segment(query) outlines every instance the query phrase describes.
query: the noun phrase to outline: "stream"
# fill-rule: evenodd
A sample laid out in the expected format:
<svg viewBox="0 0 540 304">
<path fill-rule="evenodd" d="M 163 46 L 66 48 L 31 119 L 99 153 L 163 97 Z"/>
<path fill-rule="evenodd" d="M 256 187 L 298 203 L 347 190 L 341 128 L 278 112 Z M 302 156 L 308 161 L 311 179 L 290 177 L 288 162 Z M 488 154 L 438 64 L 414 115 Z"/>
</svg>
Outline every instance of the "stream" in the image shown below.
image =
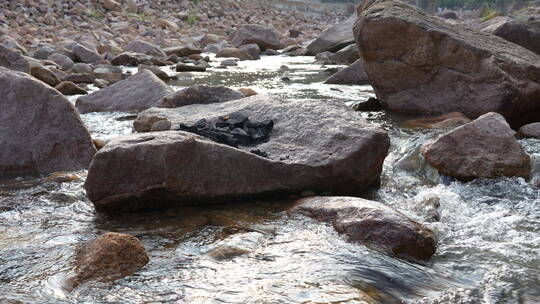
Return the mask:
<svg viewBox="0 0 540 304">
<path fill-rule="evenodd" d="M 109 217 L 96 213 L 83 188 L 86 171 L 75 172 L 81 179 L 70 183 L 51 183 L 38 176 L 0 178 L 0 303 L 540 303 L 540 191 L 521 178 L 479 179 L 464 183 L 441 178 L 435 170 L 426 164 L 419 152 L 420 146 L 442 134 L 444 130 L 405 129 L 400 123 L 412 117 L 383 112 L 363 112 L 364 117 L 387 131 L 391 139 L 391 147 L 383 168 L 380 187 L 365 193 L 365 198 L 376 200 L 393 207 L 435 231 L 438 238 L 437 252 L 426 264 L 417 264 L 389 256 L 361 245 L 348 243 L 330 225 L 287 213 L 294 198 L 199 207 L 187 207 Z M 326 85 L 322 83 L 329 75 L 310 57 L 264 56 L 258 61 L 240 61 L 237 66 L 219 70 L 219 58 L 212 58 L 212 68 L 202 73 L 185 73 L 170 84 L 176 90 L 195 84 L 222 85 L 233 88 L 249 87 L 258 92 L 296 99 L 340 99 L 349 106 L 374 96 L 371 86 Z M 70 293 L 63 291 L 62 281 L 72 269 L 77 243 L 91 239 L 107 231 L 127 233 L 138 237 L 146 247 L 151 262 L 134 275 L 112 282 L 94 282 L 83 284 Z M 106 140 L 119 135 L 131 133 L 132 120 L 126 119 L 127 113 L 88 113 L 81 116 L 93 137 Z M 533 159 L 540 159 L 540 140 L 519 140 Z M 161 67 L 169 73 L 174 74 L 170 67 Z M 125 68 L 135 74 L 136 68 Z"/>
</svg>

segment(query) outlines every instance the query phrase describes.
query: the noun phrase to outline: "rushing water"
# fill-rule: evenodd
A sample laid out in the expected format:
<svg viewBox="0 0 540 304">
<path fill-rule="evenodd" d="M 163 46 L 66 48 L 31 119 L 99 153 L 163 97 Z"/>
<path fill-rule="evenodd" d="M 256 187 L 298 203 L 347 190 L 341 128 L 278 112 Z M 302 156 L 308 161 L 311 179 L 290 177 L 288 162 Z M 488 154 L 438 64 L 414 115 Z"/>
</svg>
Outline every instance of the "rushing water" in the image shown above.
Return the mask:
<svg viewBox="0 0 540 304">
<path fill-rule="evenodd" d="M 70 183 L 48 183 L 41 177 L 7 177 L 0 180 L 0 303 L 359 303 L 540 303 L 540 192 L 521 178 L 481 179 L 466 183 L 442 179 L 433 168 L 426 165 L 419 153 L 419 146 L 439 135 L 441 131 L 407 129 L 399 126 L 404 117 L 377 112 L 363 114 L 367 119 L 388 131 L 393 146 L 385 162 L 380 187 L 365 194 L 366 198 L 375 199 L 394 207 L 436 231 L 439 241 L 437 253 L 427 264 L 415 264 L 388 256 L 360 245 L 348 243 L 328 225 L 298 216 L 289 216 L 286 211 L 292 201 L 262 201 L 199 208 L 191 207 L 125 215 L 112 218 L 97 214 L 85 195 L 83 184 L 86 172 L 75 172 L 81 180 Z M 277 57 L 243 62 L 229 69 L 212 69 L 208 72 L 182 76 L 174 88 L 196 84 L 221 85 L 253 88 L 257 91 L 294 98 L 340 99 L 349 104 L 374 96 L 370 86 L 342 86 L 321 84 L 327 76 L 311 57 Z M 95 237 L 106 231 L 125 232 L 136 236 L 144 243 L 150 257 L 150 263 L 134 275 L 113 282 L 87 283 L 68 293 L 62 290 L 62 281 L 72 268 L 76 244 Z M 93 113 L 81 116 L 93 136 L 106 139 L 131 132 L 132 121 L 126 118 L 127 113 Z M 540 155 L 540 140 L 521 140 L 524 147 L 536 160 Z"/>
</svg>

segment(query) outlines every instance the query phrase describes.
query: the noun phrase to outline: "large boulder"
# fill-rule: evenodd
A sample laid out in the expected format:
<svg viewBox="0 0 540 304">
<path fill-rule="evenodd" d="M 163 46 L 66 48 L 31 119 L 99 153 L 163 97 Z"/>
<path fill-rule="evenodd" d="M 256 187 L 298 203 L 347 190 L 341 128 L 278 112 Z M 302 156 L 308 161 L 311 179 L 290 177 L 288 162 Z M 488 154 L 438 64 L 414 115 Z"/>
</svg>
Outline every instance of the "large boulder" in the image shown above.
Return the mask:
<svg viewBox="0 0 540 304">
<path fill-rule="evenodd" d="M 324 83 L 327 84 L 354 85 L 368 85 L 369 81 L 368 77 L 366 73 L 362 59 L 358 59 L 358 60 L 349 66 L 337 72 L 328 78 Z"/>
<path fill-rule="evenodd" d="M 248 44 L 254 43 L 258 45 L 261 50 L 272 49 L 278 50 L 283 48 L 283 45 L 280 40 L 280 36 L 278 32 L 274 29 L 270 27 L 252 24 L 244 25 L 239 28 L 231 34 L 230 40 L 233 45 L 237 47 Z"/>
<path fill-rule="evenodd" d="M 540 57 L 532 52 L 496 36 L 481 32 L 460 24 L 452 24 L 440 18 L 429 16 L 418 9 L 398 1 L 386 0 L 366 0 L 359 10 L 359 17 L 353 30 L 371 83 L 375 90 L 377 96 L 385 108 L 393 111 L 426 114 L 438 114 L 452 112 L 461 112 L 472 119 L 489 112 L 497 112 L 503 114 L 512 126 L 517 126 L 530 122 L 540 120 Z"/>
<path fill-rule="evenodd" d="M 356 14 L 353 15 L 341 22 L 334 25 L 326 30 L 316 39 L 310 43 L 307 47 L 310 55 L 316 55 L 323 52 L 327 51 L 332 52 L 336 52 L 342 49 L 347 46 L 355 43 L 355 40 L 352 29 L 355 22 L 357 18 Z"/>
<path fill-rule="evenodd" d="M 96 150 L 93 145 L 89 134 L 72 104 L 59 92 L 25 73 L 12 71 L 0 66 L 0 130 L 0 174 L 7 172 L 37 172 L 43 174 L 56 171 L 62 171 L 75 170 L 87 168 Z"/>
<path fill-rule="evenodd" d="M 328 197 L 316 196 L 299 200 L 290 213 L 297 213 L 326 222 L 330 222 L 338 232 L 346 235 L 350 241 L 359 242 L 403 258 L 417 260 L 427 260 L 435 253 L 437 241 L 434 232 L 429 228 L 418 223 L 399 212 L 379 202 L 353 197 Z"/>
<path fill-rule="evenodd" d="M 148 55 L 160 58 L 166 58 L 167 56 L 166 54 L 162 49 L 155 45 L 145 41 L 141 40 L 134 40 L 124 47 L 125 52 L 131 52 Z"/>
<path fill-rule="evenodd" d="M 540 27 L 535 26 L 519 20 L 500 16 L 502 17 L 497 17 L 487 22 L 483 27 L 483 31 L 493 34 L 530 50 L 540 55 Z"/>
<path fill-rule="evenodd" d="M 207 104 L 216 103 L 239 99 L 243 98 L 244 94 L 229 88 L 221 86 L 214 86 L 216 87 L 202 85 L 199 85 L 183 89 L 161 99 L 156 106 L 160 107 L 171 108 L 184 106 L 194 104 Z"/>
<path fill-rule="evenodd" d="M 72 280 L 74 286 L 90 281 L 106 281 L 119 279 L 123 277 L 131 275 L 139 270 L 149 262 L 149 258 L 146 252 L 144 245 L 135 237 L 127 234 L 108 232 L 91 241 L 80 244 L 77 249 L 75 264 L 75 275 Z"/>
<path fill-rule="evenodd" d="M 499 113 L 488 113 L 467 124 L 461 126 L 444 135 L 432 143 L 425 146 L 423 150 L 423 154 L 429 164 L 436 168 L 440 173 L 462 180 L 470 180 L 476 178 L 495 178 L 503 176 L 509 176 L 528 177 L 530 169 L 530 159 L 514 136 L 514 132 Z"/>
<path fill-rule="evenodd" d="M 87 63 L 93 63 L 102 59 L 101 58 L 95 51 L 77 43 L 77 44 L 73 46 L 72 50 L 73 54 L 78 61 L 80 62 Z"/>
<path fill-rule="evenodd" d="M 141 111 L 156 105 L 160 99 L 174 92 L 170 87 L 150 71 L 144 69 L 138 73 L 128 78 L 88 95 L 79 97 L 76 102 L 76 106 L 80 113 L 97 112 L 105 112 L 122 111 L 126 112 Z"/>
<path fill-rule="evenodd" d="M 255 145 L 234 147 L 218 143 L 195 134 L 182 131 L 170 131 L 135 134 L 110 140 L 96 155 L 91 165 L 85 185 L 88 196 L 98 210 L 109 212 L 122 212 L 126 210 L 157 208 L 172 205 L 197 204 L 209 204 L 309 190 L 342 194 L 356 194 L 377 183 L 389 145 L 389 139 L 385 132 L 371 125 L 358 113 L 351 110 L 339 101 L 301 100 L 283 100 L 276 97 L 258 95 L 238 100 L 206 105 L 197 104 L 172 109 L 152 108 L 141 113 L 133 125 L 137 130 L 146 125 L 143 121 L 169 120 L 172 124 L 172 129 L 178 129 L 180 124 L 191 125 L 203 119 L 232 119 L 233 115 L 246 115 L 254 125 L 264 121 L 273 120 L 274 126 L 267 141 Z"/>
<path fill-rule="evenodd" d="M 28 73 L 30 72 L 30 65 L 28 61 L 22 54 L 18 52 L 8 48 L 0 44 L 0 66 L 2 66 L 12 70 L 17 71 Z"/>
<path fill-rule="evenodd" d="M 332 55 L 331 58 L 334 62 L 341 64 L 351 64 L 355 62 L 359 59 L 360 59 L 360 55 L 358 47 L 356 44 L 352 44 L 343 48 Z"/>
</svg>

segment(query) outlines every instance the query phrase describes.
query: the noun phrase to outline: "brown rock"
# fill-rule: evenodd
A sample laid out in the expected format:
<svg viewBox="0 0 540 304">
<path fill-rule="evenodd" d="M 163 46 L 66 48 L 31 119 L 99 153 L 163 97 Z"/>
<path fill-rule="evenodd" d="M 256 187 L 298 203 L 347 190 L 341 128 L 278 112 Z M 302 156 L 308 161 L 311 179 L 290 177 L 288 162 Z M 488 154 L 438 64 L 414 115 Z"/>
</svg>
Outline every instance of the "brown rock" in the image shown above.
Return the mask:
<svg viewBox="0 0 540 304">
<path fill-rule="evenodd" d="M 54 87 L 60 83 L 60 81 L 56 75 L 51 71 L 47 68 L 38 64 L 36 64 L 32 63 L 31 66 L 30 70 L 30 74 L 34 77 L 44 82 L 53 87 Z"/>
<path fill-rule="evenodd" d="M 249 54 L 252 58 L 256 60 L 260 59 L 261 50 L 257 44 L 253 43 L 249 44 L 248 44 L 240 46 L 239 49 L 244 51 Z"/>
<path fill-rule="evenodd" d="M 77 170 L 87 168 L 96 150 L 92 144 L 90 136 L 75 109 L 67 99 L 56 90 L 24 73 L 16 72 L 0 67 L 0 110 L 0 139 L 2 143 L 2 149 L 0 149 L 0 172 L 31 172 L 46 173 L 64 170 Z"/>
<path fill-rule="evenodd" d="M 365 70 L 364 64 L 362 59 L 358 59 L 358 60 L 349 66 L 337 72 L 327 79 L 324 83 L 327 84 L 353 85 L 369 85 L 369 80 L 367 74 Z"/>
<path fill-rule="evenodd" d="M 158 67 L 141 64 L 138 68 L 138 72 L 140 72 L 143 70 L 148 70 L 150 71 L 162 80 L 166 81 L 170 80 L 170 76 L 164 71 L 162 70 Z"/>
<path fill-rule="evenodd" d="M 216 55 L 216 57 L 228 57 L 237 58 L 241 60 L 254 60 L 254 59 L 250 54 L 243 50 L 236 48 L 222 48 Z"/>
<path fill-rule="evenodd" d="M 62 82 L 58 84 L 55 88 L 56 89 L 60 92 L 65 95 L 84 95 L 88 94 L 88 92 L 75 84 L 75 83 L 67 81 L 62 81 Z"/>
<path fill-rule="evenodd" d="M 160 58 L 167 58 L 167 55 L 157 46 L 148 42 L 141 40 L 134 40 L 124 47 L 125 52 L 131 52 L 148 55 Z"/>
<path fill-rule="evenodd" d="M 493 34 L 513 43 L 514 43 L 528 49 L 537 54 L 540 54 L 540 27 L 536 27 L 525 22 L 507 17 L 501 17 L 497 17 L 483 24 L 483 31 Z"/>
<path fill-rule="evenodd" d="M 418 223 L 399 212 L 381 203 L 354 197 L 326 197 L 316 196 L 299 200 L 291 212 L 302 214 L 326 222 L 330 222 L 338 232 L 346 235 L 350 241 L 362 243 L 400 257 L 416 260 L 427 260 L 435 253 L 437 241 L 434 232 L 429 228 Z"/>
<path fill-rule="evenodd" d="M 253 96 L 259 94 L 256 91 L 250 88 L 241 88 L 237 90 L 244 95 L 246 97 L 248 97 Z"/>
<path fill-rule="evenodd" d="M 102 59 L 96 52 L 82 45 L 78 44 L 76 44 L 72 49 L 72 51 L 75 57 L 79 62 L 88 63 L 93 63 L 98 61 Z"/>
<path fill-rule="evenodd" d="M 355 39 L 352 30 L 354 23 L 356 20 L 356 13 L 354 15 L 339 23 L 332 26 L 326 30 L 316 39 L 308 45 L 309 54 L 313 56 L 326 51 L 332 52 L 336 52 L 343 48 L 347 46 L 355 43 Z"/>
<path fill-rule="evenodd" d="M 122 7 L 121 4 L 120 4 L 114 0 L 104 0 L 103 3 L 103 7 L 108 10 L 113 11 L 120 12 L 122 11 Z"/>
<path fill-rule="evenodd" d="M 230 40 L 234 46 L 239 47 L 239 46 L 254 43 L 258 45 L 261 50 L 272 49 L 280 49 L 284 47 L 281 42 L 279 33 L 273 28 L 254 24 L 244 25 L 238 29 L 231 35 Z"/>
<path fill-rule="evenodd" d="M 245 97 L 242 93 L 222 86 L 211 87 L 213 86 L 196 85 L 176 92 L 160 100 L 157 105 L 159 107 L 171 108 L 184 106 L 194 104 L 205 104 L 218 103 L 238 99 Z"/>
<path fill-rule="evenodd" d="M 90 84 L 94 82 L 95 78 L 95 77 L 94 73 L 82 73 L 80 74 L 70 74 L 62 78 L 62 81 L 66 81 L 75 83 L 76 84 L 83 83 Z"/>
<path fill-rule="evenodd" d="M 108 232 L 91 241 L 82 244 L 77 250 L 74 283 L 75 286 L 89 281 L 103 281 L 114 280 L 131 275 L 146 265 L 150 261 L 143 244 L 135 237 L 125 234 Z"/>
<path fill-rule="evenodd" d="M 398 1 L 384 0 L 368 0 L 359 8 L 359 17 L 354 29 L 357 42 L 366 66 L 366 71 L 378 97 L 385 108 L 393 111 L 424 114 L 436 114 L 454 112 L 461 112 L 472 119 L 489 112 L 497 112 L 505 116 L 512 126 L 518 126 L 531 122 L 540 120 L 540 57 L 532 52 L 495 36 L 475 30 L 464 25 L 450 23 L 442 19 L 426 15 L 418 9 Z"/>
<path fill-rule="evenodd" d="M 49 56 L 48 57 L 47 59 L 54 62 L 60 66 L 63 71 L 65 71 L 69 70 L 74 66 L 74 62 L 67 56 L 62 54 L 56 53 L 54 53 Z"/>
<path fill-rule="evenodd" d="M 496 113 L 488 113 L 467 124 L 452 130 L 424 148 L 423 154 L 429 164 L 436 168 L 440 173 L 462 180 L 468 180 L 476 178 L 495 178 L 503 176 L 509 176 L 528 177 L 530 169 L 530 159 L 514 136 L 514 133 L 501 115 Z"/>
<path fill-rule="evenodd" d="M 144 70 L 135 75 L 88 95 L 79 97 L 76 102 L 76 106 L 80 113 L 97 112 L 103 112 L 122 111 L 126 112 L 133 111 L 140 111 L 156 105 L 157 101 L 172 92 L 169 86 L 148 70 Z"/>
<path fill-rule="evenodd" d="M 206 71 L 206 67 L 204 66 L 195 65 L 182 63 L 178 63 L 177 65 L 176 63 L 176 71 L 179 72 L 202 72 Z"/>
<path fill-rule="evenodd" d="M 199 54 L 203 51 L 201 49 L 193 47 L 194 46 L 177 46 L 175 47 L 171 47 L 163 49 L 163 50 L 167 56 L 174 55 L 178 56 L 179 57 L 187 57 L 191 55 Z"/>
<path fill-rule="evenodd" d="M 385 132 L 369 124 L 357 113 L 351 110 L 340 101 L 300 100 L 288 100 L 262 95 L 256 96 L 226 102 L 204 105 L 199 104 L 170 109 L 153 108 L 141 113 L 133 127 L 139 130 L 137 122 L 144 116 L 165 118 L 171 122 L 171 129 L 177 129 L 180 123 L 191 125 L 203 118 L 210 119 L 235 113 L 247 115 L 251 121 L 256 122 L 273 119 L 274 126 L 269 140 L 256 146 L 235 148 L 214 142 L 194 134 L 181 131 L 175 131 L 135 134 L 113 139 L 95 156 L 85 186 L 88 196 L 98 210 L 109 212 L 123 212 L 127 210 L 164 207 L 169 205 L 206 204 L 260 197 L 270 194 L 284 195 L 308 189 L 316 191 L 331 191 L 338 194 L 357 193 L 375 184 L 378 180 L 389 145 L 389 140 Z M 264 157 L 249 152 L 256 149 L 268 155 Z"/>
</svg>

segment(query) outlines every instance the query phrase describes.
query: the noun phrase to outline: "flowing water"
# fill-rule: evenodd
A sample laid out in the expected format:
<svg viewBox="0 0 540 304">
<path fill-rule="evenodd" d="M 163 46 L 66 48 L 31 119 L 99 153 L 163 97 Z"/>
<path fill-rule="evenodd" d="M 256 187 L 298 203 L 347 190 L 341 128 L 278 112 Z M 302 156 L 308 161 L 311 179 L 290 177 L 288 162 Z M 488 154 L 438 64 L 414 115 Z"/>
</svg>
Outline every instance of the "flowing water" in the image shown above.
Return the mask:
<svg viewBox="0 0 540 304">
<path fill-rule="evenodd" d="M 112 218 L 96 213 L 91 202 L 86 198 L 83 186 L 86 171 L 76 172 L 81 180 L 70 183 L 46 183 L 43 177 L 5 177 L 0 180 L 0 303 L 413 303 L 540 303 L 540 190 L 532 188 L 523 178 L 479 179 L 466 184 L 441 178 L 434 169 L 426 165 L 419 153 L 419 147 L 443 132 L 407 129 L 399 126 L 404 117 L 381 112 L 362 113 L 367 119 L 388 131 L 393 145 L 384 165 L 380 188 L 367 192 L 364 196 L 391 206 L 435 230 L 439 239 L 437 253 L 426 264 L 416 264 L 391 257 L 361 245 L 348 243 L 327 224 L 286 213 L 292 201 L 258 201 L 201 208 L 190 207 L 127 215 Z M 350 105 L 374 95 L 370 86 L 322 85 L 327 75 L 319 65 L 313 63 L 313 57 L 289 57 L 277 56 L 249 62 L 240 62 L 239 66 L 226 69 L 211 68 L 209 72 L 181 76 L 174 89 L 195 84 L 224 85 L 237 88 L 250 87 L 259 92 L 294 98 L 339 99 Z M 150 258 L 150 263 L 134 275 L 112 282 L 87 283 L 68 293 L 62 289 L 62 282 L 72 269 L 75 249 L 78 242 L 89 240 L 107 231 L 128 233 L 137 237 L 144 243 Z M 131 132 L 131 121 L 126 113 L 94 113 L 81 116 L 93 135 L 104 140 Z M 540 154 L 540 140 L 521 140 L 527 151 L 536 159 Z"/>
</svg>

